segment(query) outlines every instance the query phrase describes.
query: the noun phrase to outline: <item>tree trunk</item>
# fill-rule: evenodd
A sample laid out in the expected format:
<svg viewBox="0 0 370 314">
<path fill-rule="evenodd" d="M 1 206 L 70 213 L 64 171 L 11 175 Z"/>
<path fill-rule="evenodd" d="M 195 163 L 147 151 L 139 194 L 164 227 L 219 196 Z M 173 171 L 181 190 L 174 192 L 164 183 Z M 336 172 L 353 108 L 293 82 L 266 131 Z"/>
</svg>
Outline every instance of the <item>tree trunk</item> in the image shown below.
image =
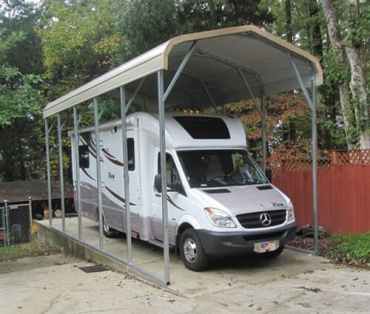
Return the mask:
<svg viewBox="0 0 370 314">
<path fill-rule="evenodd" d="M 291 1 L 289 0 L 285 0 L 285 6 L 286 24 L 286 31 L 287 41 L 291 43 L 293 43 L 293 37 L 292 20 L 291 5 Z"/>
<path fill-rule="evenodd" d="M 321 0 L 322 5 L 325 17 L 327 22 L 327 26 L 329 38 L 332 46 L 335 50 L 335 57 L 337 63 L 343 66 L 346 64 L 344 56 L 344 51 L 337 25 L 337 20 L 336 15 L 334 9 L 330 0 Z M 347 146 L 351 149 L 352 143 L 350 133 L 351 123 L 351 107 L 349 85 L 345 82 L 340 82 L 338 87 L 339 89 L 339 95 L 345 130 Z"/>
<path fill-rule="evenodd" d="M 369 124 L 367 95 L 366 82 L 362 69 L 362 66 L 359 52 L 356 48 L 350 47 L 345 47 L 346 56 L 350 65 L 351 71 L 351 78 L 350 85 L 352 96 L 355 101 L 356 115 L 356 120 L 359 127 L 360 135 L 360 146 L 362 149 L 366 149 L 370 148 L 370 135 Z"/>
<path fill-rule="evenodd" d="M 317 56 L 321 59 L 323 55 L 323 46 L 322 37 L 319 19 L 320 13 L 319 7 L 317 1 L 315 0 L 310 0 L 308 5 L 309 9 L 309 17 L 314 18 L 314 22 L 312 26 L 311 24 L 310 30 L 311 34 L 310 35 L 311 45 L 313 54 Z"/>
</svg>

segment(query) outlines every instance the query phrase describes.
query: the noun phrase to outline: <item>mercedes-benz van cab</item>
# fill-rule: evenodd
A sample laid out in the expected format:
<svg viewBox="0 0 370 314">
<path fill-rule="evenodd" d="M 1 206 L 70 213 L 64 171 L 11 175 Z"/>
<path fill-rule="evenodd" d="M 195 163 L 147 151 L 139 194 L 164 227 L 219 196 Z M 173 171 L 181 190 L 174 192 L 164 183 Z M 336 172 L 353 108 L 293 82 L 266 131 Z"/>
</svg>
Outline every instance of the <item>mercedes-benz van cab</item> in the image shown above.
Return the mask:
<svg viewBox="0 0 370 314">
<path fill-rule="evenodd" d="M 172 114 L 166 116 L 165 123 L 169 244 L 178 250 L 182 260 L 187 268 L 198 271 L 206 268 L 210 259 L 215 256 L 226 256 L 250 252 L 269 257 L 276 257 L 283 251 L 285 243 L 295 235 L 295 219 L 293 205 L 287 196 L 269 182 L 265 175 L 248 153 L 245 130 L 239 119 L 225 116 Z M 160 246 L 163 240 L 161 187 L 159 153 L 159 121 L 156 115 L 145 113 L 134 113 L 127 117 L 128 132 L 127 136 L 131 223 L 133 236 Z M 123 196 L 122 159 L 122 139 L 119 121 L 101 126 L 100 137 L 102 142 L 101 159 L 103 190 L 103 229 L 106 236 L 112 236 L 116 231 L 127 232 L 123 217 L 125 213 L 125 201 Z M 98 216 L 96 200 L 96 149 L 93 128 L 80 131 L 80 148 L 81 211 L 83 215 L 96 220 Z"/>
</svg>

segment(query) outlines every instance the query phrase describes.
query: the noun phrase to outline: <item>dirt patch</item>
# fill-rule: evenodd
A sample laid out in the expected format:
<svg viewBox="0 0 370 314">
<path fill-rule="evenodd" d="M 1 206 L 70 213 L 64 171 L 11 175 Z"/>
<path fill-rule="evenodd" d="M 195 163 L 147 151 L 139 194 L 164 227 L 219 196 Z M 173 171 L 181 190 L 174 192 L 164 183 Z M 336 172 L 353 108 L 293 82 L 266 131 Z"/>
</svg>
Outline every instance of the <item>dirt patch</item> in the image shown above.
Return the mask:
<svg viewBox="0 0 370 314">
<path fill-rule="evenodd" d="M 26 257 L 47 256 L 52 254 L 56 254 L 61 252 L 61 248 L 49 245 L 36 240 L 30 241 L 32 242 L 22 244 L 0 247 L 0 262 L 11 261 Z"/>
</svg>

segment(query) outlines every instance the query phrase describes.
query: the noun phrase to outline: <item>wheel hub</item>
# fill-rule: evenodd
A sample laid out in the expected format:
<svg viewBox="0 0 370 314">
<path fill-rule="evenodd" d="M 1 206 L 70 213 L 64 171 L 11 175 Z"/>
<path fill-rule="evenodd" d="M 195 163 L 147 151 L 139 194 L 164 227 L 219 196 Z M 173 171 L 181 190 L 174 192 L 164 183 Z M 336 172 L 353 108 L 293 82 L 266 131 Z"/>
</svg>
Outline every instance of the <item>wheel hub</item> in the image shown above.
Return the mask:
<svg viewBox="0 0 370 314">
<path fill-rule="evenodd" d="M 197 257 L 197 252 L 198 254 L 196 242 L 192 239 L 191 238 L 187 238 L 184 242 L 184 255 L 186 260 L 190 263 L 194 263 Z"/>
</svg>

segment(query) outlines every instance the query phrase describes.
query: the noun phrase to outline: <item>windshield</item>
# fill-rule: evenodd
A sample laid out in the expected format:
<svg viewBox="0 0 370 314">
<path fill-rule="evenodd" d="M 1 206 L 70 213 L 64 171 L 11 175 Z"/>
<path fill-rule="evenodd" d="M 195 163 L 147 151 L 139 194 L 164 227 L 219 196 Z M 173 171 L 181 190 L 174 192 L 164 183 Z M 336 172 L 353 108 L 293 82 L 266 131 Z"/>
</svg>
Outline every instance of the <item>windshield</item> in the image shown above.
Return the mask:
<svg viewBox="0 0 370 314">
<path fill-rule="evenodd" d="M 178 155 L 186 175 L 188 181 L 191 187 L 219 187 L 237 185 L 244 185 L 263 184 L 268 183 L 268 181 L 262 172 L 250 158 L 245 150 L 202 150 L 200 151 L 178 151 Z"/>
</svg>

